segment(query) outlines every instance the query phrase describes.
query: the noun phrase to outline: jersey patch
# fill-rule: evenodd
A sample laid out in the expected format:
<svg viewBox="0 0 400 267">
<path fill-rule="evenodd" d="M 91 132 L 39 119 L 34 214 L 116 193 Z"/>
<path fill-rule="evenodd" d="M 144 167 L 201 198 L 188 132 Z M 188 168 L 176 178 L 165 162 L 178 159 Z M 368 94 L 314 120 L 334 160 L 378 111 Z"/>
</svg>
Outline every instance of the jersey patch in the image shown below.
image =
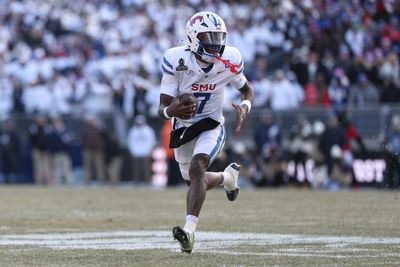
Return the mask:
<svg viewBox="0 0 400 267">
<path fill-rule="evenodd" d="M 180 58 L 178 62 L 179 65 L 176 67 L 176 71 L 184 71 L 188 70 L 188 68 L 185 64 L 185 62 L 183 58 Z"/>
</svg>

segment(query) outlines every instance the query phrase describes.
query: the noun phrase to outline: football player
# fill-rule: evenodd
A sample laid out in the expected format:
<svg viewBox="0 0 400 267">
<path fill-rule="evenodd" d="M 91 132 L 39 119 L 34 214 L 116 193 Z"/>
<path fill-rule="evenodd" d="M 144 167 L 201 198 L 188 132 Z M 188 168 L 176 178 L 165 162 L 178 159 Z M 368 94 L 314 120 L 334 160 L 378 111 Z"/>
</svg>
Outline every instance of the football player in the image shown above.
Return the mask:
<svg viewBox="0 0 400 267">
<path fill-rule="evenodd" d="M 244 65 L 241 54 L 236 48 L 227 46 L 225 42 L 227 31 L 224 21 L 216 14 L 212 12 L 199 12 L 191 17 L 186 25 L 186 46 L 175 47 L 167 50 L 162 61 L 163 76 L 161 83 L 159 115 L 166 120 L 172 119 L 173 130 L 171 134 L 170 147 L 174 148 L 175 157 L 180 166 L 180 170 L 189 187 L 187 194 L 187 215 L 184 227 L 177 226 L 173 228 L 173 236 L 180 244 L 182 251 L 188 253 L 192 251 L 194 243 L 194 234 L 199 215 L 206 195 L 206 191 L 218 186 L 223 185 L 229 200 L 234 201 L 239 193 L 238 178 L 240 165 L 233 163 L 227 166 L 223 172 L 210 172 L 206 171 L 223 147 L 226 139 L 222 110 L 224 94 L 227 84 L 231 84 L 240 91 L 242 100 L 240 104 L 231 103 L 239 115 L 235 132 L 239 132 L 246 117 L 250 111 L 253 98 L 253 90 L 243 73 Z M 192 93 L 197 100 L 197 105 L 193 102 L 179 101 L 179 96 L 184 93 Z"/>
</svg>

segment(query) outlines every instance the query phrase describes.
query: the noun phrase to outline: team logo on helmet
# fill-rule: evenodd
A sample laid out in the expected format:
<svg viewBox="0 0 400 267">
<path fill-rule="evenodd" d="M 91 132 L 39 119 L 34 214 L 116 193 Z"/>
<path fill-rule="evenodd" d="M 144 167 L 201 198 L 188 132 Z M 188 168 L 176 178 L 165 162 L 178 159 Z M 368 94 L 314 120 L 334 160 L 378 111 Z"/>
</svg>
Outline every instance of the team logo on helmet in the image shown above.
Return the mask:
<svg viewBox="0 0 400 267">
<path fill-rule="evenodd" d="M 199 15 L 194 17 L 190 20 L 190 25 L 193 26 L 196 22 L 198 19 L 200 23 L 203 22 L 203 16 Z"/>
</svg>

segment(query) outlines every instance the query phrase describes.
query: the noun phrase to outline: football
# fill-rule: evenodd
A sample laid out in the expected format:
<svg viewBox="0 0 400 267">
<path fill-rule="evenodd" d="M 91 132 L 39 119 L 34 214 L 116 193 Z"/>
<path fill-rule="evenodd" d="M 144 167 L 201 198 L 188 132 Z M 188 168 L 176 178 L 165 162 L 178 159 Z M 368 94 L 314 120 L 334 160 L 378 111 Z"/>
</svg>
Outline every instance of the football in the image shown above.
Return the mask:
<svg viewBox="0 0 400 267">
<path fill-rule="evenodd" d="M 198 106 L 197 99 L 194 95 L 195 94 L 189 93 L 184 93 L 180 95 L 179 98 L 178 97 L 180 103 L 184 103 L 184 105 L 190 105 L 195 104 L 195 108 L 194 111 L 191 116 L 182 117 L 182 119 L 189 119 L 193 117 L 196 114 Z"/>
</svg>

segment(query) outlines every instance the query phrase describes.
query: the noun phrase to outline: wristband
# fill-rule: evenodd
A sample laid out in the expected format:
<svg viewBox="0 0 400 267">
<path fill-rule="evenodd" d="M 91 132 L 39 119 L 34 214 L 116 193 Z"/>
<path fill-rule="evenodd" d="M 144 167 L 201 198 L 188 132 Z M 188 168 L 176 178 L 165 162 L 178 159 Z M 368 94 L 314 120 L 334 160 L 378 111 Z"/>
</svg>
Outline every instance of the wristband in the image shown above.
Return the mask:
<svg viewBox="0 0 400 267">
<path fill-rule="evenodd" d="M 163 114 L 166 119 L 171 119 L 171 118 L 167 113 L 167 108 L 169 107 L 165 107 L 163 110 Z"/>
<path fill-rule="evenodd" d="M 248 100 L 243 100 L 240 104 L 240 105 L 244 105 L 247 106 L 248 110 L 247 114 L 248 113 L 249 113 L 251 109 L 251 105 L 252 106 L 250 101 Z"/>
</svg>

